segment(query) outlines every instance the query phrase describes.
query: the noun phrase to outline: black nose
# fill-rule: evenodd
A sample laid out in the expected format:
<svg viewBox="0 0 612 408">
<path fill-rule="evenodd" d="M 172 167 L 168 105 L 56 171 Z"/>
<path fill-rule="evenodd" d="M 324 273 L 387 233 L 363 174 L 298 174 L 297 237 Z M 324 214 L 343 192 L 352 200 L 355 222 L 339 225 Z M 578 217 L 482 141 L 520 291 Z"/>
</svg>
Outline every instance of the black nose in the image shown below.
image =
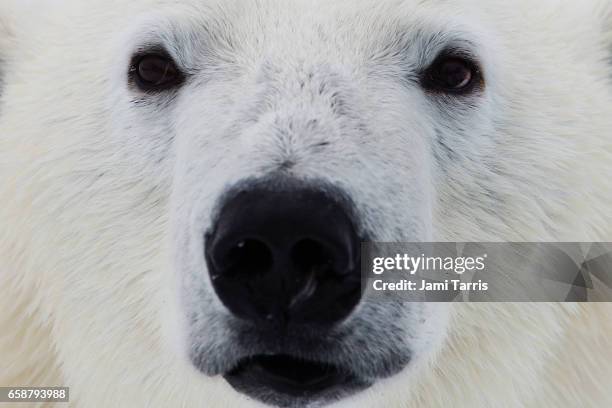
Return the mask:
<svg viewBox="0 0 612 408">
<path fill-rule="evenodd" d="M 328 325 L 341 320 L 349 315 L 361 298 L 360 257 L 360 240 L 346 208 L 340 192 L 331 187 L 318 188 L 290 183 L 269 183 L 259 182 L 241 188 L 230 194 L 220 210 L 215 227 L 206 237 L 206 258 L 213 286 L 224 305 L 237 316 L 252 321 L 286 325 L 291 323 Z"/>
</svg>

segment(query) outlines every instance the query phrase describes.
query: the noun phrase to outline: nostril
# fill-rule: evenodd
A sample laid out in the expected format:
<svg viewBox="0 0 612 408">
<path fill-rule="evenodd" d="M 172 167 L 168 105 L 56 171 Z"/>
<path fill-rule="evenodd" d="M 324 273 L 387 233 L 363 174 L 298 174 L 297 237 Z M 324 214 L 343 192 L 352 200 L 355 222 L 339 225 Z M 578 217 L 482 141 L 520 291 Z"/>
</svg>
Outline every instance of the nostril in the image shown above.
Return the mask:
<svg viewBox="0 0 612 408">
<path fill-rule="evenodd" d="M 291 251 L 291 260 L 294 266 L 302 275 L 307 276 L 311 274 L 320 274 L 328 272 L 333 269 L 334 261 L 334 257 L 330 250 L 321 243 L 311 239 L 304 239 L 297 242 L 293 247 Z"/>
<path fill-rule="evenodd" d="M 219 264 L 220 268 L 219 272 L 227 276 L 235 276 L 241 274 L 247 274 L 251 276 L 262 275 L 271 270 L 274 262 L 272 252 L 266 243 L 256 239 L 244 239 L 231 246 Z"/>
</svg>

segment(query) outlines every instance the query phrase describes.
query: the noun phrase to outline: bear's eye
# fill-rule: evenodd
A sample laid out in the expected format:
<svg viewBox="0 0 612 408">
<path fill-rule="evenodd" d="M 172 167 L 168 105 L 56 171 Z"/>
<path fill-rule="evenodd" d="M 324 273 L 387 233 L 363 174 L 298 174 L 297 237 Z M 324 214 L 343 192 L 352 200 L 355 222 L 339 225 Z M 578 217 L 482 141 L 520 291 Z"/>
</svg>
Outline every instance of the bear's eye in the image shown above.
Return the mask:
<svg viewBox="0 0 612 408">
<path fill-rule="evenodd" d="M 179 86 L 183 81 L 183 75 L 172 58 L 166 54 L 160 53 L 142 55 L 134 58 L 132 64 L 130 71 L 133 81 L 137 87 L 146 92 L 157 92 L 167 90 Z"/>
<path fill-rule="evenodd" d="M 429 91 L 460 95 L 468 94 L 475 90 L 482 82 L 481 72 L 477 65 L 472 61 L 466 58 L 455 56 L 441 56 L 427 69 L 423 76 L 422 81 L 424 88 Z"/>
</svg>

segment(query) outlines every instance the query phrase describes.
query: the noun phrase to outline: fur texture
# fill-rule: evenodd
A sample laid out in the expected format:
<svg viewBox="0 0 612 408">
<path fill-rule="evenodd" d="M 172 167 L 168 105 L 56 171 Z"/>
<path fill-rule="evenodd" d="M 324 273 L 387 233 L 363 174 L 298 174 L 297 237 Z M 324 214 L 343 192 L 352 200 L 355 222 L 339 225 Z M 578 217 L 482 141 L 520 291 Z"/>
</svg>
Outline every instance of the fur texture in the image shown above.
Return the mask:
<svg viewBox="0 0 612 408">
<path fill-rule="evenodd" d="M 231 389 L 222 378 L 199 373 L 188 359 L 188 348 L 200 347 L 208 362 L 208 374 L 219 374 L 239 351 L 226 324 L 231 318 L 211 291 L 198 255 L 203 231 L 210 225 L 219 196 L 235 183 L 289 166 L 292 175 L 339 184 L 355 200 L 363 228 L 379 241 L 612 241 L 612 166 L 611 5 L 608 0 L 483 2 L 341 0 L 337 2 L 262 1 L 60 0 L 54 2 L 5 0 L 0 6 L 0 199 L 0 385 L 70 386 L 73 407 L 261 406 Z M 389 308 L 366 303 L 347 325 L 373 327 L 350 338 L 368 346 L 342 357 L 359 367 L 384 363 L 389 350 L 409 350 L 416 358 L 400 374 L 377 382 L 372 388 L 337 403 L 337 407 L 398 406 L 612 407 L 612 307 L 605 304 L 481 304 L 405 306 L 394 321 Z M 417 86 L 416 75 L 447 44 L 464 47 L 477 56 L 487 75 L 483 93 L 462 100 L 428 95 Z M 162 42 L 192 78 L 180 92 L 153 97 L 133 91 L 126 78 L 131 54 L 139 48 Z"/>
</svg>

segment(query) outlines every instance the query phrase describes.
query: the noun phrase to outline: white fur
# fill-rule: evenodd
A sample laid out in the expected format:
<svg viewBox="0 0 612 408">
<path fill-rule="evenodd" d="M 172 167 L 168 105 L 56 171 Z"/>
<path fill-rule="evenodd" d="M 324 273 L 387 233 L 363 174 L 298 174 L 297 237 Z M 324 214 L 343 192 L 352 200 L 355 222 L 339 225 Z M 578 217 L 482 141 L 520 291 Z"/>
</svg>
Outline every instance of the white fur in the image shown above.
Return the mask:
<svg viewBox="0 0 612 408">
<path fill-rule="evenodd" d="M 202 375 L 186 359 L 187 336 L 183 309 L 198 300 L 188 289 L 205 270 L 198 255 L 217 200 L 226 187 L 246 177 L 262 176 L 290 160 L 292 175 L 334 182 L 353 196 L 364 226 L 377 240 L 504 241 L 612 241 L 612 163 L 611 6 L 609 0 L 570 1 L 355 1 L 262 1 L 62 0 L 50 2 L 4 0 L 0 8 L 0 199 L 0 385 L 69 385 L 74 407 L 260 406 L 232 390 L 222 378 Z M 341 407 L 410 406 L 612 407 L 612 307 L 604 304 L 470 304 L 406 308 L 404 319 L 410 335 L 405 344 L 420 357 L 403 372 L 337 404 Z M 402 79 L 433 55 L 419 36 L 437 39 L 428 48 L 450 41 L 468 42 L 486 71 L 486 90 L 468 107 L 464 102 L 435 99 Z M 145 99 L 126 87 L 126 71 L 132 51 L 153 38 L 171 46 L 176 58 L 195 73 L 176 99 Z M 199 283 L 207 294 L 206 318 L 226 313 L 204 278 Z M 330 112 L 336 90 L 341 97 L 341 115 Z M 210 337 L 226 336 L 219 329 L 211 323 Z M 436 142 L 441 136 L 452 155 Z"/>
</svg>

